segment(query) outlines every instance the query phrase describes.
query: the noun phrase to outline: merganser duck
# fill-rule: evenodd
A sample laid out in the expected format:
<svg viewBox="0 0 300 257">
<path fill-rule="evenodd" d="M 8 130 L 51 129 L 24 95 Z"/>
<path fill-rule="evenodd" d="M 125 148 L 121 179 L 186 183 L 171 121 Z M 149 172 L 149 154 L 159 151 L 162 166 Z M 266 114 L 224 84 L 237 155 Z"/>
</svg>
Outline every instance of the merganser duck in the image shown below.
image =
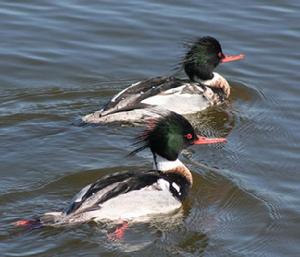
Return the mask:
<svg viewBox="0 0 300 257">
<path fill-rule="evenodd" d="M 173 112 L 169 112 L 158 119 L 151 120 L 147 129 L 138 137 L 137 148 L 130 154 L 134 154 L 146 148 L 150 149 L 153 155 L 154 163 L 154 170 L 146 171 L 115 173 L 101 178 L 95 182 L 84 187 L 73 199 L 69 206 L 63 212 L 57 212 L 45 213 L 38 221 L 40 225 L 57 226 L 71 224 L 82 223 L 90 221 L 103 222 L 118 222 L 122 221 L 131 222 L 144 222 L 148 221 L 156 215 L 169 214 L 180 209 L 183 201 L 188 194 L 193 182 L 192 174 L 189 170 L 178 158 L 181 151 L 186 147 L 197 144 L 209 144 L 223 142 L 227 140 L 223 138 L 207 138 L 202 136 L 198 136 L 190 123 L 182 116 Z M 31 224 L 21 220 L 17 225 L 22 225 Z"/>
<path fill-rule="evenodd" d="M 117 94 L 99 111 L 82 117 L 82 121 L 86 123 L 107 123 L 114 122 L 137 123 L 144 123 L 149 117 L 153 116 L 149 108 L 154 106 L 176 112 L 182 115 L 195 113 L 205 109 L 210 106 L 224 102 L 230 95 L 230 88 L 229 84 L 224 77 L 213 71 L 219 64 L 239 60 L 244 58 L 243 54 L 228 56 L 223 53 L 220 43 L 213 37 L 206 36 L 199 39 L 191 45 L 182 61 L 182 66 L 189 79 L 181 79 L 174 77 L 157 77 L 143 81 L 138 82 L 131 85 Z"/>
</svg>

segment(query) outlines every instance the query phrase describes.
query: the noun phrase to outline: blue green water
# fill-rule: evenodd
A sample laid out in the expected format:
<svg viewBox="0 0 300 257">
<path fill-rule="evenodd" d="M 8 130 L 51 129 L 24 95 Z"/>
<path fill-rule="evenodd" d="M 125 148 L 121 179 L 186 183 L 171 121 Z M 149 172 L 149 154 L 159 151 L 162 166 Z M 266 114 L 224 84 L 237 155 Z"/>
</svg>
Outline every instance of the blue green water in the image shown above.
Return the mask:
<svg viewBox="0 0 300 257">
<path fill-rule="evenodd" d="M 300 38 L 299 1 L 255 1 L 240 3 L 233 1 L 163 1 L 159 0 L 143 1 L 131 0 L 122 2 L 110 1 L 53 0 L 35 1 L 2 0 L 0 4 L 0 143 L 0 214 L 0 256 L 260 256 L 298 256 L 300 251 L 299 148 L 300 137 L 299 122 L 299 43 Z M 206 134 L 228 136 L 227 145 L 191 149 L 181 159 L 192 170 L 195 182 L 190 196 L 184 207 L 184 216 L 181 222 L 168 222 L 160 224 L 142 224 L 130 227 L 121 242 L 110 242 L 103 227 L 92 224 L 66 228 L 23 231 L 11 225 L 16 220 L 64 208 L 71 198 L 80 188 L 106 174 L 121 170 L 142 170 L 151 168 L 151 156 L 146 154 L 127 158 L 132 139 L 140 129 L 114 126 L 78 126 L 79 117 L 96 110 L 113 95 L 132 82 L 154 76 L 171 74 L 185 51 L 182 43 L 204 35 L 212 35 L 220 41 L 226 54 L 246 53 L 246 60 L 220 66 L 217 70 L 231 82 L 233 92 L 229 104 L 213 108 L 199 115 L 199 126 Z M 203 168 L 202 164 L 212 169 Z"/>
</svg>

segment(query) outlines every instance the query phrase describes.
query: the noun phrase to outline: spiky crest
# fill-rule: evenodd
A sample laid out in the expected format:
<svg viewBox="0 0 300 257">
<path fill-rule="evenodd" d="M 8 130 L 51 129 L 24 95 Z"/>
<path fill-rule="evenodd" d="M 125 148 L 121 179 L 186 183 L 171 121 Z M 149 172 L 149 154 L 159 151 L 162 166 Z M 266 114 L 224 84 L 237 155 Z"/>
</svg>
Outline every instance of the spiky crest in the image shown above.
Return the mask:
<svg viewBox="0 0 300 257">
<path fill-rule="evenodd" d="M 189 45 L 189 49 L 186 54 L 182 61 L 183 67 L 190 80 L 194 81 L 198 79 L 203 80 L 213 79 L 213 71 L 220 62 L 223 55 L 222 50 L 220 43 L 216 39 L 212 37 L 207 36 L 205 37 L 199 38 L 193 43 Z"/>
<path fill-rule="evenodd" d="M 191 124 L 182 116 L 174 112 L 167 112 L 169 114 L 163 115 L 159 118 L 150 120 L 147 127 L 140 136 L 137 137 L 137 142 L 133 145 L 142 145 L 129 154 L 134 154 L 148 147 L 149 147 L 153 154 L 155 155 L 157 154 L 169 160 L 176 160 L 178 156 L 182 149 L 193 143 L 197 136 Z"/>
</svg>

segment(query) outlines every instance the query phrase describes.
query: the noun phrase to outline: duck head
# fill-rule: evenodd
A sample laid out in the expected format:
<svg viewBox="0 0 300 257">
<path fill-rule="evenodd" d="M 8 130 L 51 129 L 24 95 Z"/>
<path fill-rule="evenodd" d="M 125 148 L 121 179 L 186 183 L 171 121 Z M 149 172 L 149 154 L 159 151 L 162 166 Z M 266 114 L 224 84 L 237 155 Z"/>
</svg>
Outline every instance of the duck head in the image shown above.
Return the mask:
<svg viewBox="0 0 300 257">
<path fill-rule="evenodd" d="M 149 147 L 154 157 L 155 163 L 157 157 L 167 162 L 172 162 L 177 161 L 178 157 L 182 150 L 190 146 L 198 144 L 210 144 L 217 143 L 226 142 L 226 138 L 208 138 L 201 136 L 197 135 L 193 127 L 189 122 L 189 121 L 182 116 L 174 112 L 168 112 L 168 114 L 162 116 L 161 118 L 153 120 L 149 123 L 148 127 L 138 139 L 137 144 L 142 144 L 142 146 L 132 152 L 135 153 Z M 157 162 L 156 165 L 157 168 Z"/>
<path fill-rule="evenodd" d="M 229 56 L 224 54 L 221 47 L 220 43 L 216 39 L 212 37 L 206 36 L 199 39 L 193 43 L 183 59 L 183 67 L 190 80 L 194 81 L 198 79 L 203 80 L 209 80 L 213 78 L 213 72 L 216 67 L 221 63 L 230 62 L 240 60 L 244 58 L 243 54 Z"/>
</svg>

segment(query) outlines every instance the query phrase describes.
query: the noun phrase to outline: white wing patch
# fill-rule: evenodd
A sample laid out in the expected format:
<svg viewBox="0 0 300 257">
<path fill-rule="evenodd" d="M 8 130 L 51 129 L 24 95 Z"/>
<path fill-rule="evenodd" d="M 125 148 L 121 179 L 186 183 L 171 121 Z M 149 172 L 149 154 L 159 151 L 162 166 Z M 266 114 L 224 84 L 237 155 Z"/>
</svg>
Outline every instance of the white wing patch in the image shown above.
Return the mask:
<svg viewBox="0 0 300 257">
<path fill-rule="evenodd" d="M 90 184 L 86 186 L 80 191 L 80 192 L 76 194 L 72 200 L 72 202 L 81 202 L 82 200 L 82 198 L 90 188 L 91 186 L 91 184 Z"/>
<path fill-rule="evenodd" d="M 178 186 L 179 185 L 174 182 L 172 182 L 172 187 L 180 194 L 178 195 L 182 194 L 180 192 L 180 187 Z"/>
<path fill-rule="evenodd" d="M 209 104 L 203 96 L 203 89 L 195 85 L 195 92 L 193 93 L 189 92 L 185 92 L 185 90 L 190 84 L 184 84 L 184 85 L 176 88 L 167 90 L 157 95 L 152 96 L 145 99 L 140 102 L 142 103 L 162 107 L 169 110 L 182 114 L 194 113 L 202 110 L 206 108 Z"/>
<path fill-rule="evenodd" d="M 169 190 L 170 186 L 170 183 L 167 181 L 163 179 L 159 179 L 157 182 L 157 184 L 161 189 L 162 190 Z"/>
<path fill-rule="evenodd" d="M 125 92 L 129 89 L 139 84 L 140 84 L 141 81 L 140 81 L 138 82 L 137 82 L 126 88 L 114 96 L 111 100 L 111 102 L 115 102 L 116 99 Z"/>
<path fill-rule="evenodd" d="M 114 220 L 124 220 L 133 219 L 136 221 L 146 217 L 150 218 L 152 215 L 156 215 L 169 213 L 174 211 L 181 207 L 181 202 L 177 198 L 173 196 L 169 189 L 170 183 L 163 179 L 159 179 L 152 187 L 148 187 L 138 190 L 131 191 L 125 194 L 122 194 L 107 201 L 102 204 L 100 209 L 97 212 L 95 216 L 97 220 L 105 219 Z M 157 188 L 153 188 L 156 184 Z"/>
</svg>

